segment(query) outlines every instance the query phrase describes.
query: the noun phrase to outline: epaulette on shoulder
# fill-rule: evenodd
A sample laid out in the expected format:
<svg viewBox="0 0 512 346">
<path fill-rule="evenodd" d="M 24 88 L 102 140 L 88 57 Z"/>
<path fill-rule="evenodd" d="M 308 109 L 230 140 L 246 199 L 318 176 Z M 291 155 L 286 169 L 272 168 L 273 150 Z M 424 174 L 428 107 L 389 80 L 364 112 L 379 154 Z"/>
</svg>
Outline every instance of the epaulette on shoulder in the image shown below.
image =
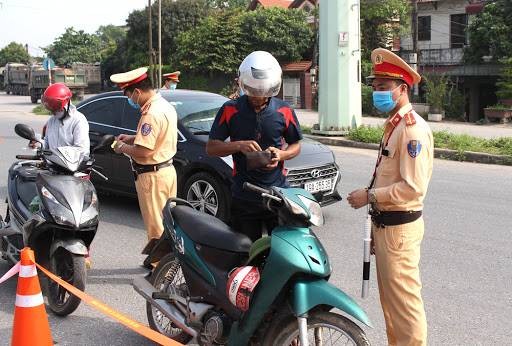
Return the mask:
<svg viewBox="0 0 512 346">
<path fill-rule="evenodd" d="M 407 126 L 411 126 L 416 124 L 416 120 L 414 115 L 413 112 L 407 112 L 409 113 L 405 114 L 404 118 L 406 125 Z"/>
</svg>

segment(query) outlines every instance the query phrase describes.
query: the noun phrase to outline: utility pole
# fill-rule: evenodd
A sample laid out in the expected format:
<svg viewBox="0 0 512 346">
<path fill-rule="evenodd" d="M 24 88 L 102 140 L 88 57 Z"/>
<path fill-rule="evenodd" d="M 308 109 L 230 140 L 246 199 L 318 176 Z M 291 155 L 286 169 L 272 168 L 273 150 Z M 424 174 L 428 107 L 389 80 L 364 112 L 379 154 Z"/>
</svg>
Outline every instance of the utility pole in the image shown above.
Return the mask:
<svg viewBox="0 0 512 346">
<path fill-rule="evenodd" d="M 417 0 L 412 0 L 412 18 L 411 22 L 412 28 L 412 43 L 413 41 L 412 57 L 410 63 L 412 68 L 417 71 L 419 69 L 418 60 L 419 55 L 418 52 L 418 9 Z M 418 86 L 414 84 L 413 89 L 413 94 L 417 97 L 419 94 Z"/>
<path fill-rule="evenodd" d="M 155 83 L 154 73 L 153 69 L 154 67 L 153 54 L 152 31 L 152 15 L 151 0 L 148 0 L 148 36 L 149 40 L 148 45 L 149 63 L 150 69 L 150 78 L 152 81 L 154 85 Z"/>
<path fill-rule="evenodd" d="M 157 86 L 158 90 L 161 86 L 162 76 L 162 56 L 161 35 L 161 4 L 162 0 L 158 0 L 159 5 L 158 14 L 158 41 L 159 59 L 159 70 Z"/>
<path fill-rule="evenodd" d="M 330 0 L 320 2 L 319 21 L 320 36 L 319 49 L 319 119 L 320 130 L 314 130 L 313 133 L 323 135 L 343 135 L 351 128 L 355 128 L 361 124 L 361 77 L 360 59 L 361 55 L 360 46 L 360 2 L 352 0 Z"/>
</svg>

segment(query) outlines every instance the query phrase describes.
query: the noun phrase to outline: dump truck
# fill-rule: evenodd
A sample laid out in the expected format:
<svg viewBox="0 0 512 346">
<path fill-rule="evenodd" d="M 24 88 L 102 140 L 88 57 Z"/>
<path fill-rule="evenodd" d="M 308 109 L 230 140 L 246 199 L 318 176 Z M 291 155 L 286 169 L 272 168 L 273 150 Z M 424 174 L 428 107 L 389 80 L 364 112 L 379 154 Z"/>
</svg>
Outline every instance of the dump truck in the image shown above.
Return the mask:
<svg viewBox="0 0 512 346">
<path fill-rule="evenodd" d="M 28 87 L 27 89 L 29 78 L 29 69 L 28 65 L 19 63 L 6 63 L 4 71 L 4 88 L 7 94 L 20 95 L 28 95 Z"/>
<path fill-rule="evenodd" d="M 83 100 L 85 89 L 88 85 L 86 76 L 83 70 L 74 71 L 73 69 L 56 67 L 51 69 L 50 72 L 46 70 L 40 65 L 34 65 L 30 70 L 28 86 L 28 90 L 32 103 L 36 103 L 49 85 L 49 76 L 51 72 L 51 83 L 63 83 L 70 88 L 73 94 L 73 97 L 79 100 Z"/>
<path fill-rule="evenodd" d="M 88 85 L 86 89 L 86 93 L 97 93 L 101 92 L 102 88 L 102 84 L 101 67 L 100 63 L 73 63 L 71 66 L 73 70 L 79 72 L 83 71 L 85 73 Z"/>
</svg>

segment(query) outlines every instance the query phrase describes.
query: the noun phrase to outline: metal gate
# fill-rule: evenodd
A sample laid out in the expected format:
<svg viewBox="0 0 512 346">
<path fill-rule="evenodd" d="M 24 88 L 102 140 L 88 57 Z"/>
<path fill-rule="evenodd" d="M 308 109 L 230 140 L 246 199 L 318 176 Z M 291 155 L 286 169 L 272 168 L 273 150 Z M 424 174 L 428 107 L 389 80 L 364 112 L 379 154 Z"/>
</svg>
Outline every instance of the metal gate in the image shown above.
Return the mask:
<svg viewBox="0 0 512 346">
<path fill-rule="evenodd" d="M 283 97 L 284 101 L 288 102 L 293 108 L 301 108 L 301 101 L 300 82 L 300 78 L 296 78 L 284 77 L 283 80 Z"/>
</svg>

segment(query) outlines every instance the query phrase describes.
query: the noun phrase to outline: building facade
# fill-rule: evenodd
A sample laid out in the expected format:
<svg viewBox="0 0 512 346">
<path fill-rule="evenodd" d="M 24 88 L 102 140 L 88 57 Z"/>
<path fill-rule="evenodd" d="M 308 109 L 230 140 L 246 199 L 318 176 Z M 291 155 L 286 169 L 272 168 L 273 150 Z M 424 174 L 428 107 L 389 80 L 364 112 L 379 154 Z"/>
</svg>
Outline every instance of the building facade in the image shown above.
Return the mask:
<svg viewBox="0 0 512 346">
<path fill-rule="evenodd" d="M 475 14 L 481 11 L 485 5 L 484 1 L 458 0 L 440 0 L 432 1 L 418 0 L 418 69 L 423 75 L 434 74 L 441 74 L 449 77 L 452 86 L 462 93 L 465 101 L 464 108 L 465 120 L 473 122 L 483 118 L 483 109 L 487 106 L 497 103 L 496 93 L 496 83 L 500 74 L 500 66 L 493 64 L 469 65 L 464 62 L 464 48 L 471 44 L 471 40 L 466 30 Z M 412 62 L 413 44 L 411 34 L 402 36 L 400 44 L 400 54 L 407 62 Z"/>
</svg>

